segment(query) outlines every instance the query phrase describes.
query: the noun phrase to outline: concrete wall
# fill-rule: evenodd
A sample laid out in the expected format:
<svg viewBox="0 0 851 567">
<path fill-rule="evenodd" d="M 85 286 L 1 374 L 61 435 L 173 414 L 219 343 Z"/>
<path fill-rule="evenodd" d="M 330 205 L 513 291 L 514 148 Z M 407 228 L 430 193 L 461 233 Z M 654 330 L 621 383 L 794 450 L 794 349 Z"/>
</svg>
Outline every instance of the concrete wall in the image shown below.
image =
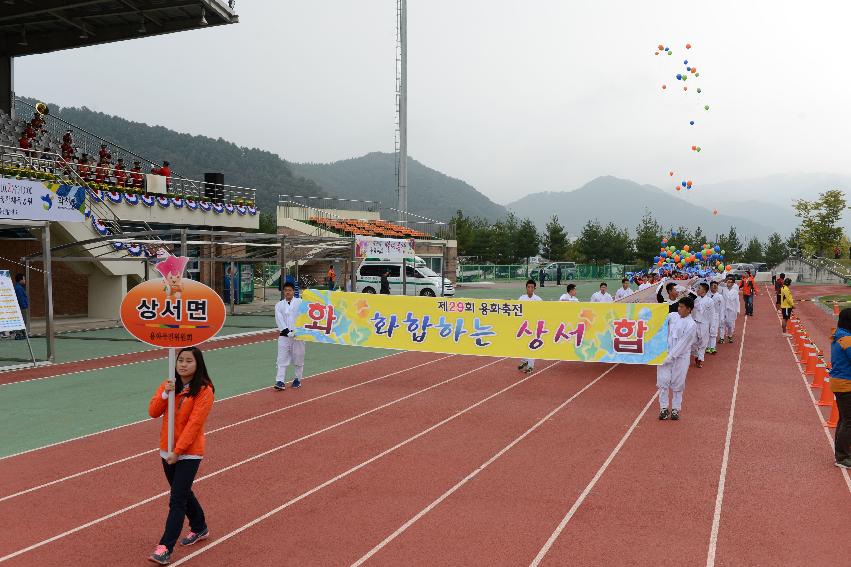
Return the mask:
<svg viewBox="0 0 851 567">
<path fill-rule="evenodd" d="M 94 272 L 89 276 L 88 313 L 89 317 L 118 320 L 121 302 L 127 291 L 127 276 L 117 276 L 107 275 L 100 272 Z M 57 289 L 54 285 L 54 296 Z"/>
<path fill-rule="evenodd" d="M 789 258 L 780 263 L 773 271 L 777 274 L 783 272 L 788 274 L 793 273 L 797 273 L 798 277 L 796 281 L 811 283 L 834 284 L 845 284 L 845 279 L 834 274 L 826 269 L 812 266 L 810 263 L 797 259 Z"/>
<path fill-rule="evenodd" d="M 287 219 L 306 221 L 312 216 L 320 216 L 324 213 L 331 218 L 340 219 L 373 220 L 380 220 L 380 212 L 359 211 L 336 209 L 318 209 L 295 206 L 277 206 L 277 222 L 279 226 L 282 225 L 282 220 Z"/>
</svg>

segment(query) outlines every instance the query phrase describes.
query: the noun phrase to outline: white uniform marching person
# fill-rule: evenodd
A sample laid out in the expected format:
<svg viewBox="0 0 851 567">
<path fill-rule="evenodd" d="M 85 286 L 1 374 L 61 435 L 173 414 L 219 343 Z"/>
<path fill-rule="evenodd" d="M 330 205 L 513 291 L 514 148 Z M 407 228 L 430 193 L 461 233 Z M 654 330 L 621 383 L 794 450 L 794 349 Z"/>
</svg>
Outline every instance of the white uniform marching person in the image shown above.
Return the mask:
<svg viewBox="0 0 851 567">
<path fill-rule="evenodd" d="M 607 284 L 604 282 L 599 285 L 599 291 L 591 295 L 590 302 L 613 302 L 613 298 L 607 291 Z"/>
<path fill-rule="evenodd" d="M 709 334 L 709 342 L 707 352 L 713 354 L 717 354 L 717 344 L 719 331 L 722 324 L 724 309 L 724 300 L 718 289 L 719 285 L 717 281 L 712 281 L 710 285 L 710 296 L 713 306 L 713 310 Z"/>
<path fill-rule="evenodd" d="M 278 302 L 275 307 L 275 318 L 279 332 L 278 345 L 276 382 L 274 388 L 278 390 L 285 390 L 285 379 L 287 367 L 292 364 L 295 368 L 295 377 L 291 385 L 294 389 L 299 387 L 303 374 L 305 351 L 305 343 L 292 337 L 299 311 L 302 299 L 294 297 L 294 287 L 292 283 L 286 282 L 283 286 L 284 299 Z"/>
<path fill-rule="evenodd" d="M 673 420 L 679 420 L 682 403 L 683 392 L 690 361 L 690 354 L 696 335 L 696 325 L 690 314 L 694 306 L 694 301 L 689 297 L 684 297 L 678 303 L 677 312 L 668 314 L 668 355 L 662 365 L 657 367 L 657 384 L 661 409 L 659 419 L 666 421 L 669 417 Z M 673 394 L 671 401 L 671 410 L 668 409 L 669 401 L 669 389 Z"/>
<path fill-rule="evenodd" d="M 526 293 L 519 297 L 519 301 L 543 301 L 540 297 L 535 294 L 536 284 L 535 280 L 529 279 L 526 284 Z M 533 359 L 522 359 L 518 369 L 528 373 L 534 372 L 535 360 Z"/>
<path fill-rule="evenodd" d="M 692 353 L 695 357 L 696 367 L 702 368 L 706 352 L 709 342 L 709 333 L 711 322 L 714 317 L 714 312 L 712 300 L 707 294 L 709 290 L 709 284 L 700 281 L 697 288 L 697 297 L 694 301 L 694 308 L 692 312 L 692 316 L 696 325 L 696 339 L 692 349 Z"/>
<path fill-rule="evenodd" d="M 725 342 L 725 335 L 727 342 L 732 344 L 735 330 L 736 320 L 740 310 L 739 289 L 735 284 L 735 278 L 732 276 L 728 276 L 720 292 L 724 299 L 724 308 L 723 323 L 719 332 L 720 336 L 719 343 Z"/>
<path fill-rule="evenodd" d="M 571 283 L 572 284 L 567 284 L 566 289 L 566 293 L 561 295 L 558 301 L 578 302 L 578 298 L 576 296 L 576 285 Z"/>
<path fill-rule="evenodd" d="M 628 278 L 624 278 L 622 281 L 622 287 L 617 290 L 614 299 L 618 301 L 633 294 L 635 292 L 631 289 Z"/>
</svg>

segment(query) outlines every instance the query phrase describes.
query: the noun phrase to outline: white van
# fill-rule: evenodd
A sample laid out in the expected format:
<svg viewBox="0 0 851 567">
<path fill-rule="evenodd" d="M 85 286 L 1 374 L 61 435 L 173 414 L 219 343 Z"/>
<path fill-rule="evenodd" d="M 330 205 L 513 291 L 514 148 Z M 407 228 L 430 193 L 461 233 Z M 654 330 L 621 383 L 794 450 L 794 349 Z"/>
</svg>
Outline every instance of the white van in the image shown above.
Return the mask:
<svg viewBox="0 0 851 567">
<path fill-rule="evenodd" d="M 368 258 L 359 266 L 356 285 L 356 292 L 375 294 L 380 293 L 380 278 L 386 272 L 390 272 L 388 277 L 391 295 L 403 295 L 402 260 L 384 260 Z M 407 295 L 433 297 L 441 295 L 441 276 L 430 269 L 421 258 L 405 258 Z M 449 279 L 444 278 L 443 287 L 443 296 L 454 296 L 454 287 Z"/>
</svg>

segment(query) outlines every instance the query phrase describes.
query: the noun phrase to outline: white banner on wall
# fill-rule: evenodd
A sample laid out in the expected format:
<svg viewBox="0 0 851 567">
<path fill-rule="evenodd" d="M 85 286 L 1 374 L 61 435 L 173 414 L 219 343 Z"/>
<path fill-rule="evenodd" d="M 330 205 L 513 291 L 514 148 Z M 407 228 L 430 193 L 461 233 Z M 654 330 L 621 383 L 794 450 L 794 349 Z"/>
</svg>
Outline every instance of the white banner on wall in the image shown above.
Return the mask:
<svg viewBox="0 0 851 567">
<path fill-rule="evenodd" d="M 0 331 L 5 332 L 22 330 L 26 328 L 14 288 L 10 271 L 6 270 L 0 270 Z"/>
<path fill-rule="evenodd" d="M 7 219 L 42 221 L 81 222 L 85 221 L 86 192 L 84 187 L 27 179 L 0 178 L 0 218 Z"/>
<path fill-rule="evenodd" d="M 383 238 L 364 236 L 356 236 L 356 253 L 358 258 L 376 257 L 384 259 L 398 259 L 414 256 L 414 239 L 401 239 Z"/>
</svg>

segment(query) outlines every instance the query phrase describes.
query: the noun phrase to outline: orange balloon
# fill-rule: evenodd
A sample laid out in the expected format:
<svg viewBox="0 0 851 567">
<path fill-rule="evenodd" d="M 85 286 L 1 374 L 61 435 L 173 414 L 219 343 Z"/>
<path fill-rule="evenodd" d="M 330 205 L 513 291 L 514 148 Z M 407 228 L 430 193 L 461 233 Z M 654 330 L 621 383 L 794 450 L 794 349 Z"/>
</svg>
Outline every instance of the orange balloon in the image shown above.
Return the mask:
<svg viewBox="0 0 851 567">
<path fill-rule="evenodd" d="M 681 187 L 680 185 L 676 185 L 675 187 L 676 191 L 681 191 Z"/>
<path fill-rule="evenodd" d="M 690 250 L 690 246 L 689 245 L 685 245 L 683 248 L 684 251 L 688 252 Z"/>
<path fill-rule="evenodd" d="M 731 265 L 727 265 L 725 269 L 727 270 L 725 271 L 729 271 L 728 272 L 732 270 L 732 266 Z"/>
<path fill-rule="evenodd" d="M 664 90 L 666 89 L 666 85 L 664 83 L 662 86 L 663 91 Z"/>
</svg>

